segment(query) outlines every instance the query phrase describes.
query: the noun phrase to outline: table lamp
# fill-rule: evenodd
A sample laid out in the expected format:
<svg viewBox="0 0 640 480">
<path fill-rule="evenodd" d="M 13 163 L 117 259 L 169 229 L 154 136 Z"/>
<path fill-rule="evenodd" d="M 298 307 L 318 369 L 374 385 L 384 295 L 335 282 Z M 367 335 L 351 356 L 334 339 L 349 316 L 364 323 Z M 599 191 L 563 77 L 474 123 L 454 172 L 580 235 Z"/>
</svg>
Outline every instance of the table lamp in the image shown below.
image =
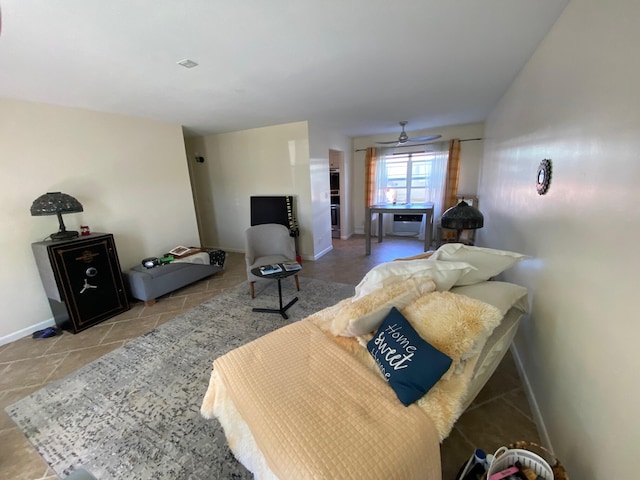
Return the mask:
<svg viewBox="0 0 640 480">
<path fill-rule="evenodd" d="M 450 208 L 444 212 L 441 218 L 441 228 L 456 230 L 456 242 L 459 242 L 462 231 L 466 230 L 482 228 L 484 220 L 482 213 L 477 209 L 466 203 L 463 198 L 456 206 Z"/>
<path fill-rule="evenodd" d="M 57 215 L 59 223 L 59 231 L 50 235 L 52 240 L 65 240 L 77 237 L 80 234 L 76 231 L 67 231 L 62 218 L 62 214 L 71 213 L 78 213 L 83 211 L 83 207 L 77 199 L 67 194 L 59 192 L 48 192 L 34 200 L 30 210 L 32 216 Z"/>
</svg>

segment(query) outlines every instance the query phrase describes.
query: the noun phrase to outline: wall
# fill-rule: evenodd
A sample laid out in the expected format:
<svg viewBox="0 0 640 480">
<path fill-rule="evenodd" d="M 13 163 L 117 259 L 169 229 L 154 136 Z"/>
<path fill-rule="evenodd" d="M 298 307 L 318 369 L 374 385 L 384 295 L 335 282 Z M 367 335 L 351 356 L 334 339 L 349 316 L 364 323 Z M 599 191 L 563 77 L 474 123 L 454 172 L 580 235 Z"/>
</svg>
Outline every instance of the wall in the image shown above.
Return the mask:
<svg viewBox="0 0 640 480">
<path fill-rule="evenodd" d="M 341 151 L 345 154 L 340 174 L 344 191 L 340 207 L 341 223 L 341 238 L 348 238 L 353 233 L 353 202 L 350 188 L 353 168 L 352 151 L 352 143 L 350 138 L 334 132 L 327 128 L 309 121 L 309 128 L 310 150 L 312 162 L 315 168 L 312 172 L 312 182 L 318 185 L 317 193 L 314 197 L 313 202 L 319 227 L 315 231 L 315 238 L 316 254 L 330 250 L 332 247 L 330 209 L 329 178 L 329 149 Z"/>
<path fill-rule="evenodd" d="M 390 134 L 383 135 L 353 138 L 354 155 L 353 160 L 353 188 L 351 197 L 353 201 L 353 223 L 355 233 L 364 234 L 365 206 L 365 151 L 359 151 L 371 146 L 376 146 L 375 142 L 382 141 L 388 141 L 394 137 Z M 468 194 L 477 194 L 477 184 L 483 156 L 483 140 L 475 141 L 461 142 L 460 168 L 458 192 Z M 435 134 L 442 134 L 442 140 L 448 140 L 454 138 L 465 139 L 482 138 L 484 133 L 484 125 L 480 123 L 444 127 L 430 130 L 408 131 L 409 137 L 417 137 Z M 483 199 L 479 197 L 479 204 L 482 211 Z"/>
<path fill-rule="evenodd" d="M 250 225 L 250 197 L 262 195 L 294 195 L 300 232 L 297 242 L 298 252 L 305 260 L 316 259 L 331 248 L 329 197 L 328 158 L 329 148 L 349 148 L 349 143 L 346 137 L 337 136 L 321 126 L 302 122 L 292 123 L 229 133 L 189 138 L 185 139 L 193 187 L 195 193 L 203 244 L 237 252 L 244 252 L 244 232 Z M 194 159 L 198 155 L 204 156 L 205 163 L 197 163 Z"/>
<path fill-rule="evenodd" d="M 311 207 L 310 164 L 307 122 L 298 122 L 289 124 L 247 130 L 229 133 L 190 138 L 185 139 L 194 190 L 197 199 L 199 222 L 205 227 L 202 231 L 204 245 L 218 247 L 228 251 L 244 252 L 244 232 L 250 225 L 250 196 L 294 195 L 300 231 L 298 250 L 304 256 L 313 255 L 313 213 Z M 205 163 L 194 163 L 195 154 L 201 154 L 205 159 Z"/>
<path fill-rule="evenodd" d="M 529 254 L 531 258 L 505 274 L 505 279 L 528 286 L 532 311 L 516 336 L 516 353 L 524 370 L 542 431 L 573 478 L 582 480 L 633 478 L 637 475 L 637 454 L 640 426 L 637 403 L 640 396 L 638 339 L 640 330 L 635 300 L 640 259 L 636 243 L 640 233 L 639 201 L 640 97 L 637 92 L 640 67 L 636 61 L 640 35 L 636 24 L 640 14 L 640 2 L 630 1 L 572 0 L 544 41 L 486 122 L 484 164 L 479 188 L 486 227 L 479 231 L 479 243 Z M 552 159 L 553 171 L 549 194 L 539 197 L 535 188 L 536 169 L 543 158 Z"/>
<path fill-rule="evenodd" d="M 175 245 L 197 243 L 198 236 L 186 162 L 181 126 L 136 118 L 14 100 L 0 99 L 0 189 L 3 193 L 3 207 L 0 211 L 0 248 L 4 253 L 0 277 L 0 300 L 4 310 L 0 318 L 0 344 L 4 344 L 51 324 L 52 315 L 40 280 L 31 249 L 31 242 L 39 241 L 58 230 L 57 217 L 31 217 L 29 211 L 31 204 L 38 196 L 49 191 L 61 191 L 76 197 L 83 205 L 85 212 L 63 216 L 68 230 L 78 230 L 81 224 L 89 225 L 92 231 L 113 233 L 123 270 L 139 263 L 142 258 L 163 253 Z"/>
</svg>

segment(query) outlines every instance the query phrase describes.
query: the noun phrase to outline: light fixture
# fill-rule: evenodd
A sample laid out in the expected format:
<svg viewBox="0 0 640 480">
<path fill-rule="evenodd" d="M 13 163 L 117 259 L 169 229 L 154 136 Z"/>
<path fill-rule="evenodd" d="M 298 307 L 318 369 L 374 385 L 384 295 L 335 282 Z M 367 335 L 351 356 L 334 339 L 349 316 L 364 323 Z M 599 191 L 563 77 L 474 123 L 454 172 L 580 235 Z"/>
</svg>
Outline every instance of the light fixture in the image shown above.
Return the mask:
<svg viewBox="0 0 640 480">
<path fill-rule="evenodd" d="M 482 228 L 484 220 L 482 213 L 478 209 L 467 204 L 463 199 L 456 205 L 450 208 L 444 212 L 441 218 L 441 228 L 456 230 L 456 242 L 459 242 L 462 231 L 466 230 Z"/>
<path fill-rule="evenodd" d="M 62 214 L 83 212 L 83 207 L 77 199 L 67 194 L 59 192 L 48 192 L 34 200 L 30 210 L 32 216 L 57 215 L 59 223 L 59 231 L 50 235 L 52 240 L 65 240 L 77 237 L 80 234 L 76 231 L 67 231 L 62 218 Z"/>
</svg>

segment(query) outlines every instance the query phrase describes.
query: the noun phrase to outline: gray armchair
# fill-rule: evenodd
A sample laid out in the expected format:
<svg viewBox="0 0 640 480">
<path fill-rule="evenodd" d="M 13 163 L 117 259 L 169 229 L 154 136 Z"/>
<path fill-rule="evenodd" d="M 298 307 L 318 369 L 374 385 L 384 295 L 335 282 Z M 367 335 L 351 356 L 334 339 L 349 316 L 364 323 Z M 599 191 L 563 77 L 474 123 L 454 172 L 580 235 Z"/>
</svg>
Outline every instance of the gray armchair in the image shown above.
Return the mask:
<svg viewBox="0 0 640 480">
<path fill-rule="evenodd" d="M 264 279 L 251 274 L 251 270 L 257 266 L 296 260 L 295 239 L 290 236 L 288 228 L 283 225 L 277 224 L 263 224 L 250 227 L 245 232 L 245 256 L 247 276 L 249 281 L 251 298 L 255 298 L 255 293 L 254 286 L 256 281 Z M 299 291 L 299 280 L 296 273 L 294 276 L 297 290 Z"/>
</svg>

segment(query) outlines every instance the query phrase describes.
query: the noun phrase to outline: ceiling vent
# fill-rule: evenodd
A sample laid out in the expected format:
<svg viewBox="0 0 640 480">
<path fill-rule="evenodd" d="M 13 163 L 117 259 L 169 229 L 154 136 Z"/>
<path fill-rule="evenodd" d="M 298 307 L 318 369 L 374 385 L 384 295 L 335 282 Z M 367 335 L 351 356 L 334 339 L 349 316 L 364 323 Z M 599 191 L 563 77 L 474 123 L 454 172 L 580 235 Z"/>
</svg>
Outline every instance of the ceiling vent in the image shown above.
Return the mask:
<svg viewBox="0 0 640 480">
<path fill-rule="evenodd" d="M 180 65 L 186 68 L 193 68 L 197 66 L 199 64 L 189 59 L 184 59 L 177 62 Z"/>
</svg>

